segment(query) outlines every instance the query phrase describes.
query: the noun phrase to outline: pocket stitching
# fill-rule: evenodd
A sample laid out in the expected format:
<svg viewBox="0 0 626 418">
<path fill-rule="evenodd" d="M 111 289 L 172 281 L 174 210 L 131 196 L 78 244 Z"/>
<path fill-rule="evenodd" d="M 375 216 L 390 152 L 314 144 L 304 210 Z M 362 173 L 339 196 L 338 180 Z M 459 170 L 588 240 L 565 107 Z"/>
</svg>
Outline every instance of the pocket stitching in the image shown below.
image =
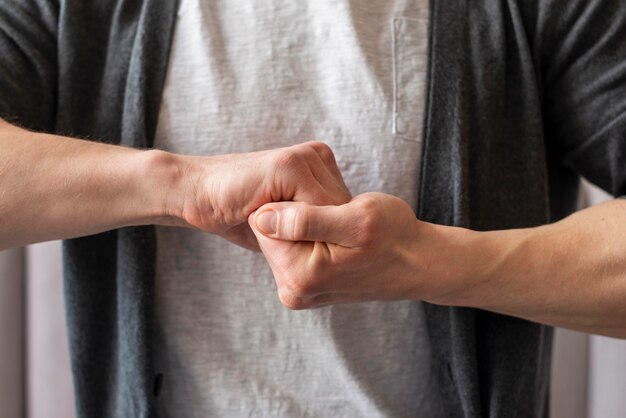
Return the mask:
<svg viewBox="0 0 626 418">
<path fill-rule="evenodd" d="M 407 17 L 396 17 L 391 20 L 392 40 L 392 92 L 393 96 L 392 109 L 392 134 L 399 138 L 415 142 L 422 142 L 421 132 L 418 132 L 413 135 L 407 135 L 407 132 L 399 132 L 398 125 L 398 121 L 401 117 L 398 103 L 400 99 L 399 82 L 399 70 L 398 55 L 399 51 L 398 42 L 399 37 L 396 28 L 397 23 L 408 21 L 414 24 L 418 24 L 427 19 L 423 19 Z M 426 60 L 428 59 L 426 54 L 424 54 Z M 422 95 L 425 95 L 425 91 L 422 91 Z M 418 123 L 418 127 L 424 123 Z M 423 114 L 418 116 L 423 118 Z M 415 71 L 420 71 L 416 69 Z"/>
</svg>

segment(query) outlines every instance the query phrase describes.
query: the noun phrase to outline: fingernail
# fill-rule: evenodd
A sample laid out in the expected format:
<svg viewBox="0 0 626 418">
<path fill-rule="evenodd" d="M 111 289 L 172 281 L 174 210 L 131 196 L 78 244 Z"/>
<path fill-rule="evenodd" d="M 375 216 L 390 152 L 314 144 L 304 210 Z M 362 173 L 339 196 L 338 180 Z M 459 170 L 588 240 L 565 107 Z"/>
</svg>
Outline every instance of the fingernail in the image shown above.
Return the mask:
<svg viewBox="0 0 626 418">
<path fill-rule="evenodd" d="M 256 225 L 264 234 L 271 235 L 276 233 L 276 228 L 277 218 L 276 213 L 272 210 L 266 210 L 256 216 L 256 222 L 255 220 Z"/>
</svg>

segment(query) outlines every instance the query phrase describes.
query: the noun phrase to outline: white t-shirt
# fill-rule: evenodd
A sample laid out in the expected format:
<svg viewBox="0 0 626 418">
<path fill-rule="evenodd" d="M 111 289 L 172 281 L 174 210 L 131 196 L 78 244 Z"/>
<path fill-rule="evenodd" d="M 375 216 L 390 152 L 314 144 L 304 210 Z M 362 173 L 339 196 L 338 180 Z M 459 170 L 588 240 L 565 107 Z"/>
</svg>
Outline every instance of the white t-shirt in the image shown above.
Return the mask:
<svg viewBox="0 0 626 418">
<path fill-rule="evenodd" d="M 339 166 L 353 195 L 375 190 L 399 196 L 416 207 L 427 58 L 428 0 L 263 0 L 181 0 L 154 146 L 177 153 L 207 155 L 244 152 L 281 147 L 316 139 L 328 143 L 335 152 Z M 421 302 L 372 302 L 293 312 L 280 305 L 271 272 L 261 254 L 246 251 L 216 236 L 186 229 L 157 227 L 156 332 L 157 369 L 165 375 L 158 408 L 162 416 L 183 417 L 225 416 L 310 417 L 397 417 L 434 416 L 438 403 L 436 384 L 431 380 L 431 349 Z"/>
</svg>

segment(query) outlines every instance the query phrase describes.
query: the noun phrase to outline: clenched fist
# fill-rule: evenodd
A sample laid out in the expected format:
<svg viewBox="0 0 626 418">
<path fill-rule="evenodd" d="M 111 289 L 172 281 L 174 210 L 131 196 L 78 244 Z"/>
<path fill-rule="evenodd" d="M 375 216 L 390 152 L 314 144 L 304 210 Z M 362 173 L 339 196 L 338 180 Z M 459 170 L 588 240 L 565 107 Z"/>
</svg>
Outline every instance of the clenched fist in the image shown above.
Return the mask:
<svg viewBox="0 0 626 418">
<path fill-rule="evenodd" d="M 248 215 L 266 203 L 284 201 L 305 202 L 317 205 L 340 205 L 352 199 L 338 168 L 332 150 L 322 142 L 308 142 L 287 148 L 249 153 L 203 157 L 182 156 L 184 163 L 179 174 L 184 185 L 182 197 L 175 193 L 176 218 L 184 225 L 220 235 L 237 244 L 250 249 L 258 249 L 258 244 L 247 223 Z"/>
<path fill-rule="evenodd" d="M 287 202 L 267 204 L 250 216 L 249 222 L 259 242 L 261 248 L 273 272 L 281 302 L 291 309 L 313 308 L 332 304 L 378 300 L 422 299 L 429 296 L 434 289 L 424 278 L 430 276 L 429 263 L 433 248 L 428 249 L 428 240 L 433 225 L 418 221 L 409 205 L 401 199 L 381 193 L 365 193 L 340 206 L 316 206 L 308 204 Z"/>
</svg>

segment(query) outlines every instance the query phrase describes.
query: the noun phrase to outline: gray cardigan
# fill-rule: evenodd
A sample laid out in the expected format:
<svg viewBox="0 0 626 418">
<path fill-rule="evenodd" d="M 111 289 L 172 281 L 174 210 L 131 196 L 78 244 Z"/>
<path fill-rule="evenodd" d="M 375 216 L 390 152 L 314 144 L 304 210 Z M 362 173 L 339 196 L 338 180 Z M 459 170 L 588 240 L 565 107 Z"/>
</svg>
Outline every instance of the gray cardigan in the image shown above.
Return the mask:
<svg viewBox="0 0 626 418">
<path fill-rule="evenodd" d="M 617 196 L 626 194 L 626 4 L 621 0 L 432 0 L 429 77 L 418 217 L 427 221 L 482 230 L 536 226 L 559 219 L 574 211 L 579 174 Z M 178 3 L 171 0 L 0 0 L 0 116 L 34 129 L 90 138 L 137 147 L 151 147 Z M 78 412 L 80 417 L 154 417 L 154 404 L 161 378 L 153 368 L 151 346 L 155 245 L 154 227 L 134 227 L 67 241 L 64 246 L 67 315 Z M 548 327 L 479 310 L 427 305 L 427 316 L 435 357 L 435 369 L 450 417 L 546 417 L 552 330 Z"/>
</svg>

